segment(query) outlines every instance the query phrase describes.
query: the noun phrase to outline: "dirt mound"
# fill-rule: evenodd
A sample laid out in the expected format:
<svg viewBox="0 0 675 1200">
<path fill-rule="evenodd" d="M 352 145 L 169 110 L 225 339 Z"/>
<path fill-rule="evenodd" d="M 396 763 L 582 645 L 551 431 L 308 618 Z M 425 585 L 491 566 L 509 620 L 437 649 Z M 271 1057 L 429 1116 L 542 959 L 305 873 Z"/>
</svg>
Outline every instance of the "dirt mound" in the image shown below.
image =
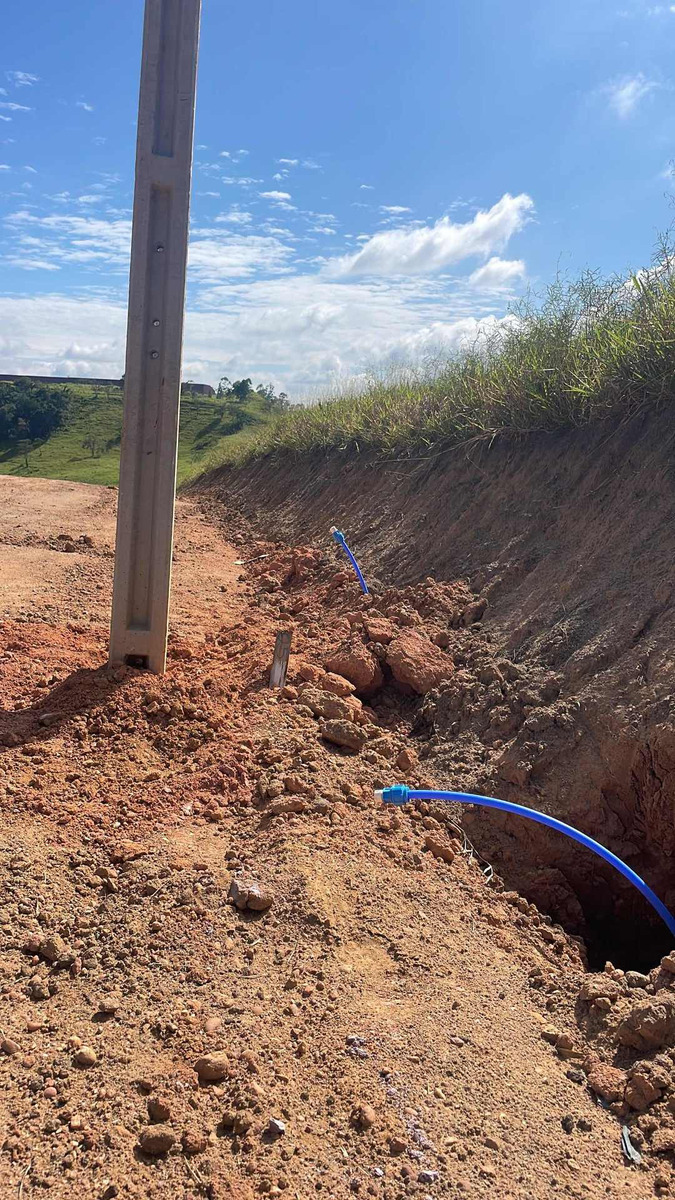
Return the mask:
<svg viewBox="0 0 675 1200">
<path fill-rule="evenodd" d="M 272 536 L 325 535 L 333 522 L 343 525 L 368 577 L 415 585 L 432 573 L 438 580 L 463 581 L 477 606 L 482 639 L 456 662 L 456 674 L 427 696 L 415 727 L 426 763 L 448 787 L 484 791 L 547 810 L 598 839 L 647 879 L 671 907 L 675 906 L 672 866 L 675 849 L 675 712 L 673 694 L 675 615 L 671 577 L 675 546 L 675 490 L 672 468 L 673 432 L 669 414 L 639 416 L 628 422 L 449 451 L 421 461 L 382 462 L 345 456 L 258 464 L 241 471 L 216 474 L 198 484 L 205 503 L 217 509 L 220 496 Z M 653 941 L 644 934 L 651 917 L 637 894 L 607 873 L 597 859 L 544 830 L 477 811 L 467 818 L 473 838 L 509 882 L 590 938 L 593 960 L 601 965 L 606 957 L 628 966 L 650 967 L 670 946 L 659 923 L 652 924 Z"/>
</svg>

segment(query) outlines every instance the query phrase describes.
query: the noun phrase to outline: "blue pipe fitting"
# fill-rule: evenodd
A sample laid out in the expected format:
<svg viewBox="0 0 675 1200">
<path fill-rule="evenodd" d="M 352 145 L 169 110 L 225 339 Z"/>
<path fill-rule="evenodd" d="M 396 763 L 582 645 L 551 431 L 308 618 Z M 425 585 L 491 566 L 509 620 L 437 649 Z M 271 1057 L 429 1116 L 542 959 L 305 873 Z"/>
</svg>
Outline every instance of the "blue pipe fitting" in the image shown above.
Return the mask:
<svg viewBox="0 0 675 1200">
<path fill-rule="evenodd" d="M 345 535 L 338 529 L 332 526 L 331 533 L 337 545 L 340 546 L 347 556 L 353 567 L 362 591 L 365 595 L 369 595 L 369 590 L 357 561 L 346 542 Z"/>
<path fill-rule="evenodd" d="M 649 886 L 626 864 L 606 848 L 585 834 L 545 813 L 507 801 L 481 795 L 441 790 L 411 789 L 404 785 L 394 785 L 375 792 L 375 796 L 385 804 L 400 806 L 410 801 L 425 800 L 466 803 L 495 809 L 535 821 L 565 835 L 593 852 L 621 873 L 643 896 L 655 910 L 675 937 L 675 918 Z"/>
</svg>

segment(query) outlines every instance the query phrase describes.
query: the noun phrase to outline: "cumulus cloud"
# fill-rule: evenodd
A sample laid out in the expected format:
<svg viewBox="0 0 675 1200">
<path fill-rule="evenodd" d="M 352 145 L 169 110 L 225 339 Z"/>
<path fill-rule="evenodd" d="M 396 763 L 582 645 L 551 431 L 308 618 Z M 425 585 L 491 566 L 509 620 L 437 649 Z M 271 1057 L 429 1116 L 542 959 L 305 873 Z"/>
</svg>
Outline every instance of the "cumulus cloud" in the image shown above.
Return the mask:
<svg viewBox="0 0 675 1200">
<path fill-rule="evenodd" d="M 284 166 L 293 167 L 298 166 L 299 160 L 290 158 L 280 158 L 275 161 L 280 165 Z"/>
<path fill-rule="evenodd" d="M 485 264 L 474 271 L 469 277 L 469 283 L 474 287 L 487 290 L 495 289 L 499 290 L 509 287 L 515 282 L 523 278 L 525 274 L 525 263 L 521 260 L 503 260 L 497 256 L 493 256 Z"/>
<path fill-rule="evenodd" d="M 484 257 L 504 248 L 512 236 L 521 230 L 530 218 L 534 208 L 533 200 L 524 193 L 514 197 L 507 193 L 487 211 L 480 211 L 466 223 L 455 223 L 445 216 L 431 226 L 387 230 L 371 236 L 356 253 L 335 259 L 325 269 L 334 276 L 373 275 L 387 276 L 429 274 L 443 270 L 471 257 Z"/>
<path fill-rule="evenodd" d="M 391 206 L 381 205 L 379 211 L 385 213 L 393 215 L 399 215 L 412 212 L 412 210 L 408 207 L 396 205 Z"/>
<path fill-rule="evenodd" d="M 626 76 L 607 85 L 604 89 L 610 109 L 618 117 L 623 120 L 631 116 L 644 98 L 661 86 L 656 82 L 647 78 L 644 74 L 639 73 L 634 76 Z"/>
<path fill-rule="evenodd" d="M 291 201 L 291 195 L 286 192 L 273 190 L 258 193 L 260 197 L 274 201 Z"/>
</svg>

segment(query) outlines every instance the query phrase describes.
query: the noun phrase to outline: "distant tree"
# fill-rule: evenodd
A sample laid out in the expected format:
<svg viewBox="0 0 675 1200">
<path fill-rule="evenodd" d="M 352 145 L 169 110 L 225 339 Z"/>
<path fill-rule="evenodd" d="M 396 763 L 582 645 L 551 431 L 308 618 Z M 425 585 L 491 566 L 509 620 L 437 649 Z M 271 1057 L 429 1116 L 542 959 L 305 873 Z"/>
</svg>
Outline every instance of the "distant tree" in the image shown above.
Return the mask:
<svg viewBox="0 0 675 1200">
<path fill-rule="evenodd" d="M 260 383 L 255 389 L 257 394 L 261 397 L 264 407 L 270 412 L 274 411 L 279 412 L 284 411 L 288 406 L 288 401 L 287 394 L 283 392 L 275 394 L 273 383 L 264 384 Z"/>
<path fill-rule="evenodd" d="M 222 399 L 228 398 L 231 394 L 232 385 L 228 377 L 221 377 L 217 390 L 217 398 Z"/>
<path fill-rule="evenodd" d="M 234 382 L 231 387 L 231 393 L 233 397 L 237 402 L 241 403 L 246 401 L 252 389 L 252 382 L 250 378 L 246 378 Z"/>
<path fill-rule="evenodd" d="M 70 394 L 67 389 L 36 384 L 29 380 L 19 380 L 13 383 L 0 383 L 0 439 L 7 441 L 29 440 L 34 443 L 44 440 L 53 432 L 62 426 L 70 400 Z"/>
<path fill-rule="evenodd" d="M 99 439 L 93 433 L 89 433 L 82 443 L 82 448 L 89 450 L 92 458 L 98 458 L 101 454 L 101 445 Z"/>
</svg>

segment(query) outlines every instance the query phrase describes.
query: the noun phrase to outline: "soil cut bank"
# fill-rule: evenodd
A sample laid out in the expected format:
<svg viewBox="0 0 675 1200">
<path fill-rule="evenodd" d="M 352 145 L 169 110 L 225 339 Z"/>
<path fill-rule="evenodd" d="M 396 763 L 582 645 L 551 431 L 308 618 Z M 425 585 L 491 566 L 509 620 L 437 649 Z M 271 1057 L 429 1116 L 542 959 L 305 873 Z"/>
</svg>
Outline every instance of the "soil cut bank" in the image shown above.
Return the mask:
<svg viewBox="0 0 675 1200">
<path fill-rule="evenodd" d="M 672 577 L 675 554 L 675 485 L 672 419 L 668 413 L 577 430 L 456 449 L 421 460 L 386 462 L 346 456 L 270 460 L 204 477 L 196 486 L 211 503 L 225 497 L 267 534 L 288 539 L 326 536 L 331 523 L 344 527 L 368 577 L 413 585 L 429 574 L 440 580 L 466 580 L 478 607 L 481 629 L 490 645 L 491 664 L 468 658 L 452 680 L 430 694 L 419 707 L 415 728 L 425 759 L 445 787 L 485 792 L 548 810 L 604 843 L 646 878 L 672 908 L 675 904 L 675 612 Z M 485 855 L 495 859 L 507 880 L 572 929 L 584 930 L 597 963 L 609 957 L 629 965 L 649 965 L 669 941 L 642 904 L 589 854 L 535 826 L 475 810 L 466 820 Z M 501 656 L 512 664 L 503 670 L 494 667 Z"/>
<path fill-rule="evenodd" d="M 0 598 L 0 872 L 2 960 L 0 987 L 0 1195 L 89 1199 L 290 1196 L 536 1199 L 672 1195 L 675 1146 L 675 956 L 645 974 L 613 968 L 587 975 L 582 944 L 495 876 L 491 886 L 450 812 L 430 805 L 386 813 L 374 801 L 373 788 L 387 782 L 440 783 L 420 732 L 431 718 L 424 712 L 468 676 L 480 673 L 479 698 L 503 678 L 506 695 L 529 686 L 548 696 L 551 671 L 527 674 L 493 649 L 474 590 L 462 581 L 386 589 L 363 599 L 330 544 L 295 547 L 259 541 L 234 521 L 229 542 L 188 503 L 179 504 L 173 627 L 167 676 L 105 667 L 115 493 L 42 481 L 0 480 L 0 540 L 11 584 Z M 294 635 L 288 685 L 279 693 L 266 686 L 274 634 L 281 627 Z"/>
</svg>

